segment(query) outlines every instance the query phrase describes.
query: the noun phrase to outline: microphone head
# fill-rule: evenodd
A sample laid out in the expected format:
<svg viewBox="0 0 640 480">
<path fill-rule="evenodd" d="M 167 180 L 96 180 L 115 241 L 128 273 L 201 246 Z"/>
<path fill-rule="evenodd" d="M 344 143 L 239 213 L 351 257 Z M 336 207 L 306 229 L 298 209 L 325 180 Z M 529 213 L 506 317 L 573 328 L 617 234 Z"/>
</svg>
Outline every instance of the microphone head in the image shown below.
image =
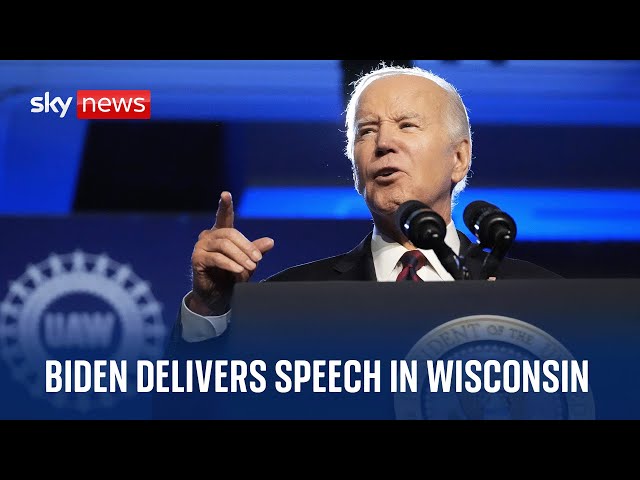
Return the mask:
<svg viewBox="0 0 640 480">
<path fill-rule="evenodd" d="M 444 239 L 446 232 L 446 225 L 442 217 L 425 204 L 416 200 L 410 200 L 400 205 L 394 215 L 396 224 L 401 232 L 418 248 L 431 249 L 435 249 L 441 247 L 444 243 Z"/>
<path fill-rule="evenodd" d="M 417 200 L 410 200 L 401 204 L 397 209 L 394 215 L 396 225 L 397 225 L 401 232 L 402 232 L 406 235 L 407 226 L 405 225 L 408 218 L 411 214 L 421 209 L 430 209 L 427 205 Z"/>
<path fill-rule="evenodd" d="M 465 208 L 463 214 L 463 222 L 472 233 L 477 236 L 478 225 L 480 218 L 484 216 L 484 215 L 493 211 L 499 211 L 498 207 L 488 202 L 480 200 L 476 200 L 468 204 Z"/>
<path fill-rule="evenodd" d="M 508 214 L 489 202 L 479 200 L 470 203 L 465 209 L 463 213 L 463 220 L 466 226 L 485 248 L 494 248 L 499 242 L 503 249 L 509 247 L 516 237 L 517 229 L 514 219 Z"/>
</svg>

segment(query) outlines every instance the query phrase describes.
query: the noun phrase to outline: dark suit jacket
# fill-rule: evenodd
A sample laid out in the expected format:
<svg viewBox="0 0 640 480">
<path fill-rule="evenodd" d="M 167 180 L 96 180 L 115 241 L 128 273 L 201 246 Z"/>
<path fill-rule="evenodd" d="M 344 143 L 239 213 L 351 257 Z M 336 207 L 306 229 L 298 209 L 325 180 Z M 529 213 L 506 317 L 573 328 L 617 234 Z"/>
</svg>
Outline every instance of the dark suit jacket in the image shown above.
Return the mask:
<svg viewBox="0 0 640 480">
<path fill-rule="evenodd" d="M 376 281 L 376 275 L 370 246 L 372 235 L 372 231 L 353 249 L 346 253 L 335 256 L 288 268 L 267 278 L 263 281 Z M 504 258 L 500 265 L 496 275 L 496 279 L 511 279 L 560 278 L 560 276 L 548 270 L 527 261 L 509 258 Z M 479 255 L 467 257 L 465 263 L 471 274 L 471 278 L 479 278 L 482 265 L 487 253 L 481 251 Z M 466 235 L 458 230 L 458 235 L 460 239 L 460 252 L 465 253 L 472 244 Z"/>
</svg>

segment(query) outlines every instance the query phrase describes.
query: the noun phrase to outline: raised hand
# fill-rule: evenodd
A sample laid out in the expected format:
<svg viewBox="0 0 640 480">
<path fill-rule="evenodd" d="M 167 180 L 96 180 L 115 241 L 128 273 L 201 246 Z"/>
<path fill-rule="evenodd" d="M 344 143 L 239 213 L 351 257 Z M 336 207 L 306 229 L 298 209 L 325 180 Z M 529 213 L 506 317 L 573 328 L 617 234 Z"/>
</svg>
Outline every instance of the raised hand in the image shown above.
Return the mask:
<svg viewBox="0 0 640 480">
<path fill-rule="evenodd" d="M 231 192 L 222 191 L 213 227 L 200 233 L 192 254 L 192 287 L 193 293 L 188 300 L 188 308 L 201 315 L 219 315 L 228 311 L 234 283 L 248 281 L 255 271 L 264 254 L 273 248 L 274 240 L 268 237 L 263 237 L 250 241 L 238 230 L 234 228 L 234 210 Z"/>
</svg>

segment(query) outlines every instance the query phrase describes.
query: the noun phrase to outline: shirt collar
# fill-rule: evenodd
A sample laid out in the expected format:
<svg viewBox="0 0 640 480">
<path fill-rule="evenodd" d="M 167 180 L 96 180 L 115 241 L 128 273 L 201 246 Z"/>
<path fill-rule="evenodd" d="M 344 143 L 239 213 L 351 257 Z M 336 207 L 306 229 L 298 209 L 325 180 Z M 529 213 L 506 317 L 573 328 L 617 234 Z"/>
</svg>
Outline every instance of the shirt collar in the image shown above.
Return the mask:
<svg viewBox="0 0 640 480">
<path fill-rule="evenodd" d="M 376 272 L 379 278 L 388 278 L 396 266 L 400 258 L 407 250 L 404 246 L 398 243 L 378 230 L 374 223 L 371 245 L 372 254 Z M 453 220 L 451 220 L 447 226 L 444 242 L 458 255 L 460 250 L 460 240 Z M 420 249 L 425 255 L 430 264 L 442 279 L 452 279 L 451 275 L 444 268 L 433 250 Z"/>
</svg>

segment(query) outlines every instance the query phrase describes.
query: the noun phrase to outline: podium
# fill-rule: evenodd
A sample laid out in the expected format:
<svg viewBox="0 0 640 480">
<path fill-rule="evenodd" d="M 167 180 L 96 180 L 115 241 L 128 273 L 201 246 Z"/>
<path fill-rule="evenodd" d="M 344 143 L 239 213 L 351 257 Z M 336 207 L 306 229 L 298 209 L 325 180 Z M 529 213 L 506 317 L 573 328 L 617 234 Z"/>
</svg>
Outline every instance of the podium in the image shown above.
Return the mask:
<svg viewBox="0 0 640 480">
<path fill-rule="evenodd" d="M 640 279 L 578 279 L 574 280 L 525 280 L 434 282 L 272 282 L 237 284 L 233 294 L 231 324 L 222 336 L 184 350 L 182 358 L 226 359 L 241 375 L 245 367 L 245 387 L 263 378 L 262 390 L 233 391 L 198 394 L 197 407 L 208 412 L 194 416 L 225 419 L 374 419 L 386 420 L 497 419 L 579 420 L 584 419 L 640 419 Z M 267 367 L 252 378 L 249 367 Z"/>
</svg>

